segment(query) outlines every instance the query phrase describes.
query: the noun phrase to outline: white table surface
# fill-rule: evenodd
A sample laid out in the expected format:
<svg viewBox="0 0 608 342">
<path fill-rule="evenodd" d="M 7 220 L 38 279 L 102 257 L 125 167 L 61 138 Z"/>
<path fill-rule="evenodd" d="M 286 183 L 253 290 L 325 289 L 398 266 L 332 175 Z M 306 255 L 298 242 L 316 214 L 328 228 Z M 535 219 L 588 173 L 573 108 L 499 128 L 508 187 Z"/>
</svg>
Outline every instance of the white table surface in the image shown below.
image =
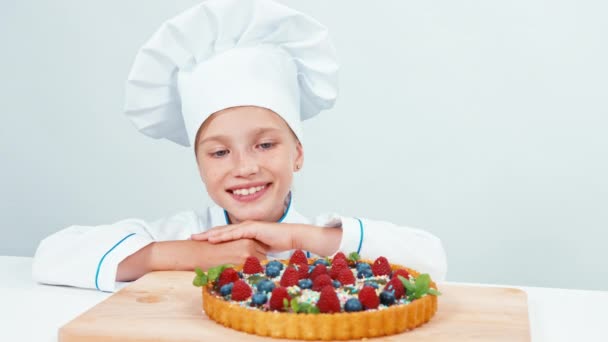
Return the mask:
<svg viewBox="0 0 608 342">
<path fill-rule="evenodd" d="M 37 284 L 31 278 L 31 270 L 32 258 L 22 257 L 0 256 L 0 341 L 57 341 L 57 329 L 112 294 L 99 291 Z M 528 287 L 516 287 L 528 293 L 528 300 L 532 341 L 608 341 L 608 292 Z M 495 286 L 486 284 L 469 284 L 479 286 Z"/>
</svg>

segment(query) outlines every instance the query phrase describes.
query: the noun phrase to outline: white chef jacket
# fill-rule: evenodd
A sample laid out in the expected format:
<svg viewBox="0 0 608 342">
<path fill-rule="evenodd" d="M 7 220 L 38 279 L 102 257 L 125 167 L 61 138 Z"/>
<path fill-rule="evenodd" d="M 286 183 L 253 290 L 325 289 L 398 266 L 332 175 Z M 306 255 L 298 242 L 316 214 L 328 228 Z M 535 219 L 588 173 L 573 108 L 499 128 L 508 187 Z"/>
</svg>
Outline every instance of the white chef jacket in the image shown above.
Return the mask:
<svg viewBox="0 0 608 342">
<path fill-rule="evenodd" d="M 33 279 L 41 283 L 56 285 L 65 285 L 111 292 L 116 291 L 119 287 L 115 279 L 119 263 L 127 257 L 154 241 L 185 240 L 195 233 L 200 233 L 215 227 L 229 224 L 225 210 L 215 204 L 203 212 L 187 211 L 153 222 L 145 222 L 140 219 L 127 219 L 109 225 L 91 226 L 71 226 L 53 234 L 42 240 L 35 254 L 32 271 Z M 343 229 L 339 250 L 347 255 L 355 250 L 365 259 L 373 259 L 384 255 L 390 262 L 403 265 L 431 275 L 434 281 L 444 281 L 447 268 L 446 256 L 440 240 L 433 235 L 422 230 L 398 226 L 387 222 L 340 216 L 336 214 L 319 216 L 312 222 L 295 210 L 291 200 L 284 215 L 279 222 L 289 223 L 312 224 L 330 229 Z M 268 254 L 269 259 L 276 258 L 289 258 L 294 251 Z"/>
</svg>

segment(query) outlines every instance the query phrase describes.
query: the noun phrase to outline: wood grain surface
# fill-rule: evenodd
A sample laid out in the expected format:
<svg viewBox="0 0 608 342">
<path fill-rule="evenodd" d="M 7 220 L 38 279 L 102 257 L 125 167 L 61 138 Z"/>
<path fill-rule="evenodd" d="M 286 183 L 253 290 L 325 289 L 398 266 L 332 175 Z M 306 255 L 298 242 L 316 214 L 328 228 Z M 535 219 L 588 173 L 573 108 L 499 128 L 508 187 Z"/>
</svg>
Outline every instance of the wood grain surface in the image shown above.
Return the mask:
<svg viewBox="0 0 608 342">
<path fill-rule="evenodd" d="M 146 275 L 108 298 L 59 329 L 59 342 L 84 341 L 280 341 L 276 339 L 251 335 L 223 327 L 208 318 L 202 310 L 202 301 L 201 290 L 192 285 L 193 272 L 154 272 Z M 368 341 L 530 341 L 527 296 L 522 290 L 508 288 L 462 286 L 440 284 L 439 288 L 443 295 L 439 297 L 439 310 L 430 322 L 416 329 L 401 334 L 372 339 Z"/>
</svg>

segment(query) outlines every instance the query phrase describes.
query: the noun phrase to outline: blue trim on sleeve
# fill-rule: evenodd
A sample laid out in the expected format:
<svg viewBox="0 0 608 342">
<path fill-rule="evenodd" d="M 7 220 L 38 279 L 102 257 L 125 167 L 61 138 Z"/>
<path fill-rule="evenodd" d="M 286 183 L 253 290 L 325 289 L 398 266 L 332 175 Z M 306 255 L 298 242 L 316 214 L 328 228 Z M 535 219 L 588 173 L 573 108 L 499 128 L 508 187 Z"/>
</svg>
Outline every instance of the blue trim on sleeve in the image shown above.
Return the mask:
<svg viewBox="0 0 608 342">
<path fill-rule="evenodd" d="M 134 235 L 135 235 L 135 233 L 131 233 L 122 239 L 118 242 L 103 255 L 98 264 L 95 277 L 95 285 L 97 289 L 101 291 L 98 285 L 98 278 L 101 266 L 106 256 L 119 245 L 128 238 Z"/>
<path fill-rule="evenodd" d="M 355 218 L 358 220 L 360 227 L 360 240 L 359 245 L 357 251 L 358 254 L 360 254 L 361 249 L 363 240 L 364 238 L 364 230 L 362 222 L 359 218 Z"/>
</svg>

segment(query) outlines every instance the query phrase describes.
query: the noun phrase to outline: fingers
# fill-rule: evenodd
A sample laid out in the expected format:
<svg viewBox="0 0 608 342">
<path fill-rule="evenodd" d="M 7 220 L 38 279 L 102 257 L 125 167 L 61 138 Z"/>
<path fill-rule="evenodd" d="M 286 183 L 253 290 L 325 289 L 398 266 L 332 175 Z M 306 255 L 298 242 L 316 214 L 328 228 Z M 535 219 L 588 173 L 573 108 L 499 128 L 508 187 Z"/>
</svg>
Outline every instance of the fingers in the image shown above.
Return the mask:
<svg viewBox="0 0 608 342">
<path fill-rule="evenodd" d="M 267 254 L 270 248 L 270 247 L 262 243 L 256 241 L 255 256 L 260 260 L 266 260 L 267 258 Z"/>
<path fill-rule="evenodd" d="M 208 241 L 210 237 L 215 236 L 222 233 L 224 231 L 228 230 L 233 229 L 233 226 L 232 226 L 226 225 L 228 226 L 221 226 L 213 228 L 207 231 L 201 233 L 193 234 L 190 237 L 191 240 L 202 241 Z"/>
<path fill-rule="evenodd" d="M 235 225 L 235 226 L 227 228 L 209 235 L 207 238 L 210 243 L 218 243 L 236 240 L 243 239 L 257 239 L 257 234 L 255 226 L 241 225 Z"/>
</svg>

